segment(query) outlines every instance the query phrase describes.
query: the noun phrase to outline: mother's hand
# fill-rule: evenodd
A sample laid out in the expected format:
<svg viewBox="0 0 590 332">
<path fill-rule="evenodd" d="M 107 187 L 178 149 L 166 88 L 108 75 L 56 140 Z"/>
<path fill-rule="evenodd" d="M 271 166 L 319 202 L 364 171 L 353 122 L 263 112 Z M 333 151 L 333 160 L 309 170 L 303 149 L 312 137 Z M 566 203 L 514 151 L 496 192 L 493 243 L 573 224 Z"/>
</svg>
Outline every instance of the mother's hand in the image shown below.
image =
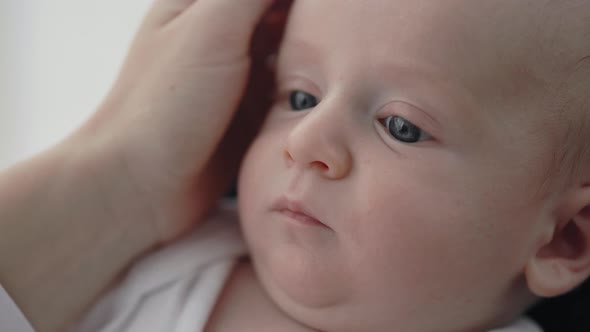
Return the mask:
<svg viewBox="0 0 590 332">
<path fill-rule="evenodd" d="M 265 17 L 252 46 L 252 36 L 272 0 L 157 0 L 138 33 L 118 79 L 96 113 L 79 129 L 55 147 L 0 173 L 0 282 L 38 331 L 60 331 L 76 320 L 107 286 L 138 256 L 159 244 L 180 236 L 201 219 L 235 174 L 240 158 L 264 115 L 271 91 L 271 76 L 265 68 L 263 59 L 276 48 L 285 14 L 271 14 Z M 286 8 L 287 1 L 276 0 L 280 8 Z M 251 84 L 247 84 L 248 73 L 252 67 Z"/>
<path fill-rule="evenodd" d="M 145 227 L 154 227 L 157 241 L 165 241 L 176 237 L 198 222 L 221 195 L 237 171 L 240 159 L 268 108 L 272 91 L 272 76 L 264 65 L 265 60 L 278 46 L 288 1 L 278 2 L 273 10 L 259 23 L 272 0 L 157 0 L 140 29 L 119 77 L 111 92 L 95 116 L 70 139 L 77 142 L 92 142 L 91 161 L 99 164 L 132 189 L 133 197 L 106 193 L 111 199 L 108 204 L 114 215 L 125 216 L 123 222 L 140 222 Z M 145 215 L 129 219 L 129 205 L 138 207 Z M 253 68 L 248 91 L 236 117 L 236 111 L 246 89 L 248 73 Z M 227 130 L 235 117 L 234 126 Z M 251 38 L 258 26 L 255 38 Z M 125 202 L 129 198 L 137 201 Z"/>
</svg>

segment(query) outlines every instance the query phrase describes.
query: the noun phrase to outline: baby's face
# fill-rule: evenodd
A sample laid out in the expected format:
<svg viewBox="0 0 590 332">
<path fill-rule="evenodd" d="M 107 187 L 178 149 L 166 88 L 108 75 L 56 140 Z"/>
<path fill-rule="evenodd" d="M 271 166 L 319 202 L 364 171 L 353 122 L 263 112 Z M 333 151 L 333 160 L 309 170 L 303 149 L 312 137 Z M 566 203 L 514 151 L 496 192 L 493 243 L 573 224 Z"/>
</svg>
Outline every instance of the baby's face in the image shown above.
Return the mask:
<svg viewBox="0 0 590 332">
<path fill-rule="evenodd" d="M 239 207 L 245 234 L 259 278 L 273 300 L 290 316 L 321 331 L 471 331 L 509 318 L 523 305 L 514 299 L 514 289 L 523 288 L 522 270 L 532 253 L 538 221 L 551 215 L 551 200 L 541 190 L 553 156 L 551 128 L 542 110 L 543 84 L 534 77 L 541 74 L 542 62 L 536 57 L 531 36 L 541 20 L 531 21 L 543 1 L 393 0 L 297 0 L 277 63 L 279 95 L 266 123 L 244 160 L 239 183 Z M 307 222 L 296 212 L 306 212 L 324 225 Z"/>
</svg>

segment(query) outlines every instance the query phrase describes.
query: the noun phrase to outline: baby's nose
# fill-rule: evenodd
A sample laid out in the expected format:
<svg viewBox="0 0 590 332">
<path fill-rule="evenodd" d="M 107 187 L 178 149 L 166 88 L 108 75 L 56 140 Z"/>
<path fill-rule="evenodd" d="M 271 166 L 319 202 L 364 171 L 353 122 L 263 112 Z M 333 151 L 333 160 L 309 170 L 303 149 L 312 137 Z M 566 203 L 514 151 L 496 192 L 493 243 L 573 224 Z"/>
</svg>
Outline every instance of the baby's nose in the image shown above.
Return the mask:
<svg viewBox="0 0 590 332">
<path fill-rule="evenodd" d="M 340 179 L 346 177 L 349 173 L 352 167 L 352 157 L 349 145 L 349 137 L 346 136 L 347 128 L 346 121 L 339 121 L 337 117 L 332 114 L 331 110 L 318 106 L 312 110 L 295 125 L 291 129 L 286 141 L 283 155 L 287 168 L 298 167 L 305 169 L 311 169 L 320 173 L 323 177 L 331 179 Z"/>
</svg>

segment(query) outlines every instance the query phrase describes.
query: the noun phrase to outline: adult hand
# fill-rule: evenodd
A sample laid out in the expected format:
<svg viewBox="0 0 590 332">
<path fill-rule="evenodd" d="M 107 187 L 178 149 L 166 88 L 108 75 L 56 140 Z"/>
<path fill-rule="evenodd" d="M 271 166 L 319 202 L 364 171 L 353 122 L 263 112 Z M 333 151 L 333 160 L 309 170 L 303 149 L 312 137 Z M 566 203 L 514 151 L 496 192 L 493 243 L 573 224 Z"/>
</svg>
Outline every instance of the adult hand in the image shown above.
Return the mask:
<svg viewBox="0 0 590 332">
<path fill-rule="evenodd" d="M 264 116 L 272 94 L 272 77 L 264 63 L 267 56 L 276 50 L 289 1 L 274 0 L 278 11 L 263 17 L 273 0 L 156 0 L 136 37 L 118 80 L 93 117 L 65 140 L 51 149 L 0 173 L 0 282 L 39 332 L 63 330 L 80 316 L 104 289 L 137 257 L 155 246 L 180 236 L 199 222 L 235 175 L 241 157 Z M 250 85 L 246 81 L 250 71 Z M 254 32 L 261 21 L 262 27 Z"/>
<path fill-rule="evenodd" d="M 106 194 L 113 198 L 108 204 L 115 216 L 120 215 L 127 219 L 121 222 L 140 222 L 145 227 L 155 226 L 157 241 L 173 239 L 200 220 L 225 189 L 236 173 L 243 153 L 254 135 L 269 106 L 273 92 L 272 75 L 265 64 L 267 57 L 277 49 L 289 1 L 278 1 L 271 12 L 262 21 L 252 43 L 251 38 L 262 15 L 273 0 L 158 0 L 148 15 L 135 40 L 119 78 L 105 102 L 93 118 L 70 139 L 76 142 L 92 142 L 88 160 L 99 163 L 134 191 L 123 199 L 107 190 Z M 146 214 L 140 218 L 129 218 L 129 206 L 135 206 Z M 252 73 L 248 91 L 237 114 L 238 104 L 244 95 L 248 74 L 252 65 Z M 228 132 L 232 119 L 234 124 Z"/>
</svg>

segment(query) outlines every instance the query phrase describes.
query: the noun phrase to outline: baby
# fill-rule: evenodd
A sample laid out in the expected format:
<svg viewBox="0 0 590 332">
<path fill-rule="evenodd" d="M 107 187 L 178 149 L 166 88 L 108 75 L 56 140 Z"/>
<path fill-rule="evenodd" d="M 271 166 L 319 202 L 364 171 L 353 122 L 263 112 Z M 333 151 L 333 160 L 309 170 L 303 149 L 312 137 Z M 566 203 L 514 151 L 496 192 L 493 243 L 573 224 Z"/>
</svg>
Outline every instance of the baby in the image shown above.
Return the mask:
<svg viewBox="0 0 590 332">
<path fill-rule="evenodd" d="M 127 279 L 102 300 L 77 330 L 126 331 L 244 331 L 407 332 L 483 332 L 511 325 L 539 299 L 564 294 L 582 283 L 590 274 L 590 116 L 588 88 L 590 84 L 590 2 L 582 0 L 471 1 L 467 0 L 296 0 L 276 63 L 277 98 L 263 127 L 243 161 L 238 184 L 238 207 L 241 232 L 234 232 L 238 224 L 221 222 L 216 216 L 184 241 L 149 256 L 132 269 Z M 535 326 L 514 325 L 522 331 L 538 331 Z M 246 253 L 249 259 L 234 260 Z"/>
</svg>

